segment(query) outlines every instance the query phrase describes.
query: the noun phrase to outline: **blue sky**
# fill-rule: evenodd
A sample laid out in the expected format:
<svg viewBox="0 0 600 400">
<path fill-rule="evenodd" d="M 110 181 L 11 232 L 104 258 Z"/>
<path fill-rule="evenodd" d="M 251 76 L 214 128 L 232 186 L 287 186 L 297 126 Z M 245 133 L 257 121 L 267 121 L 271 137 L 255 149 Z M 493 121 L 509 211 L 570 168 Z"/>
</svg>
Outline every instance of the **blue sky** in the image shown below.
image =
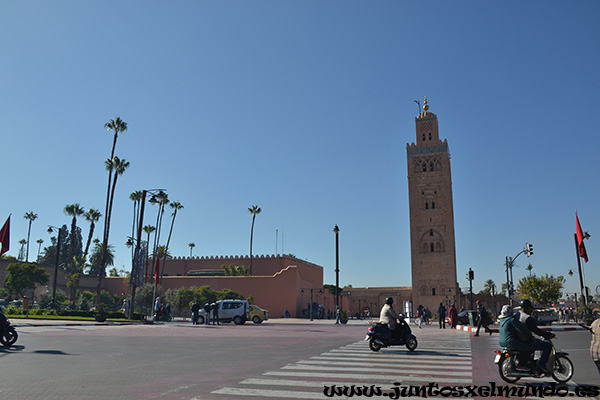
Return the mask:
<svg viewBox="0 0 600 400">
<path fill-rule="evenodd" d="M 112 136 L 102 125 L 119 115 L 130 129 L 118 139 L 116 154 L 132 164 L 118 182 L 111 231 L 118 269 L 130 269 L 130 256 L 125 244 L 132 222 L 131 191 L 146 188 L 166 188 L 171 199 L 184 205 L 177 218 L 170 247 L 172 255 L 189 256 L 188 243 L 195 242 L 194 256 L 248 255 L 251 217 L 246 209 L 255 203 L 262 208 L 255 225 L 254 254 L 274 254 L 276 249 L 283 251 L 323 266 L 325 283 L 335 283 L 334 224 L 340 225 L 340 284 L 358 286 L 411 285 L 406 144 L 415 141 L 416 100 L 428 96 L 430 110 L 438 115 L 441 139 L 448 139 L 452 165 L 458 279 L 461 287 L 469 287 L 464 275 L 471 266 L 475 271 L 474 289 L 479 290 L 486 279 L 504 282 L 504 257 L 516 255 L 530 241 L 536 253 L 529 259 L 521 256 L 514 271 L 515 281 L 526 275 L 525 265 L 531 261 L 535 273 L 567 276 L 567 292 L 578 291 L 578 279 L 565 274 L 576 266 L 573 236 L 577 209 L 583 229 L 592 233 L 587 245 L 590 262 L 584 265 L 588 287 L 600 285 L 598 241 L 600 237 L 598 130 L 600 44 L 597 20 L 600 4 L 595 1 L 422 2 L 384 1 L 346 1 L 143 1 L 40 1 L 0 3 L 0 107 L 3 169 L 0 219 L 12 214 L 11 255 L 18 255 L 18 241 L 27 235 L 26 211 L 34 211 L 39 217 L 32 225 L 30 254 L 37 254 L 37 238 L 49 243 L 47 226 L 71 223 L 62 208 L 72 203 L 104 211 L 107 175 L 103 163 L 110 155 Z M 146 222 L 154 222 L 157 209 L 148 208 Z M 84 237 L 89 228 L 81 221 Z"/>
</svg>

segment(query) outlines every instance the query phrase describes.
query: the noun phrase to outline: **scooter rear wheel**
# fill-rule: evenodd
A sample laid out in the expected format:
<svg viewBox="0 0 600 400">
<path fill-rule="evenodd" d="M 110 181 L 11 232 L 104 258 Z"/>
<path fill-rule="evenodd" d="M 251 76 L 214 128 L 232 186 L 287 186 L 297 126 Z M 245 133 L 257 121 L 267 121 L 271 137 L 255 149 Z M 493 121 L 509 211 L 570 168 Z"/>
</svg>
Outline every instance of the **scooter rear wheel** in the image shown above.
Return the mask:
<svg viewBox="0 0 600 400">
<path fill-rule="evenodd" d="M 568 382 L 572 377 L 574 373 L 574 367 L 571 361 L 567 356 L 562 355 L 555 358 L 554 365 L 552 372 L 553 379 L 560 383 Z"/>
<path fill-rule="evenodd" d="M 18 334 L 15 329 L 11 326 L 7 328 L 5 328 L 4 333 L 0 335 L 0 342 L 3 346 L 8 347 L 12 346 L 17 340 L 18 338 Z"/>
<path fill-rule="evenodd" d="M 372 338 L 369 342 L 369 346 L 372 351 L 377 352 L 382 348 L 381 344 L 378 343 L 373 339 Z"/>
<path fill-rule="evenodd" d="M 505 381 L 509 383 L 513 383 L 518 381 L 520 378 L 519 376 L 513 377 L 514 376 L 509 376 L 508 377 L 507 372 L 513 369 L 512 367 L 513 361 L 510 357 L 506 357 L 508 358 L 505 358 L 498 364 L 500 377 Z"/>
<path fill-rule="evenodd" d="M 413 337 L 410 337 L 406 343 L 406 346 L 409 351 L 413 351 L 417 348 L 418 344 L 417 339 Z"/>
</svg>

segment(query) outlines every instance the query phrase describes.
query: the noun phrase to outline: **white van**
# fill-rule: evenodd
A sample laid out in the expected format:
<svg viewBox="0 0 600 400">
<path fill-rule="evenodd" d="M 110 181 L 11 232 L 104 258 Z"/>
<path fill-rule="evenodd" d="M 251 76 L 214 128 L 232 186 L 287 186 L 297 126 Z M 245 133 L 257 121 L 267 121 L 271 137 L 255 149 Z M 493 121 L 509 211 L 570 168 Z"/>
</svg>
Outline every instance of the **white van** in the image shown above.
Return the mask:
<svg viewBox="0 0 600 400">
<path fill-rule="evenodd" d="M 249 318 L 249 302 L 245 300 L 226 299 L 218 301 L 216 303 L 218 307 L 218 322 L 233 322 L 237 325 L 244 324 Z M 199 312 L 198 324 L 205 324 L 206 313 L 203 308 Z M 212 314 L 211 316 L 211 323 L 212 321 Z"/>
</svg>

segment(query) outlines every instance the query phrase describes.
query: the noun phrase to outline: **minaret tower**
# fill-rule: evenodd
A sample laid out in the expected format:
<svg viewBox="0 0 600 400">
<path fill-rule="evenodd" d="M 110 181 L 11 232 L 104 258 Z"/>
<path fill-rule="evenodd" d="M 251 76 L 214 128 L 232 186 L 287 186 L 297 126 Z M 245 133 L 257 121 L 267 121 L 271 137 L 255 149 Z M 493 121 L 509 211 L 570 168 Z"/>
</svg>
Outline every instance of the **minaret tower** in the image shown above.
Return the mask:
<svg viewBox="0 0 600 400">
<path fill-rule="evenodd" d="M 416 128 L 416 143 L 407 144 L 408 177 L 410 218 L 412 290 L 413 308 L 415 312 L 419 305 L 427 306 L 434 315 L 441 301 L 447 307 L 457 299 L 457 284 L 452 186 L 449 149 L 446 138 L 443 142 L 439 139 L 437 115 L 429 111 L 428 100 L 425 96 L 423 111 L 415 118 Z"/>
</svg>

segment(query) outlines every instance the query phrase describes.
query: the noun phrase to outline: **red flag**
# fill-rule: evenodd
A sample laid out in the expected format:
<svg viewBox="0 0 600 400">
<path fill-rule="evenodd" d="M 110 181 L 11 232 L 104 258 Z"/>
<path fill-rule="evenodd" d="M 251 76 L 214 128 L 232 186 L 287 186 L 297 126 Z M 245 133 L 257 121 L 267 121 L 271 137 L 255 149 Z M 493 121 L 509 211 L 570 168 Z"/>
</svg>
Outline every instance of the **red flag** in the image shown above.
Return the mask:
<svg viewBox="0 0 600 400">
<path fill-rule="evenodd" d="M 159 257 L 156 258 L 155 267 L 155 287 L 158 286 L 159 279 L 160 275 L 159 261 Z"/>
<path fill-rule="evenodd" d="M 4 254 L 4 253 L 9 251 L 10 233 L 10 214 L 9 216 L 5 223 L 0 231 L 0 242 L 2 245 L 0 251 L 0 255 Z"/>
<path fill-rule="evenodd" d="M 584 242 L 583 243 L 584 237 L 584 235 L 578 219 L 577 212 L 576 213 L 576 225 L 577 223 L 576 230 L 577 241 L 579 252 L 579 256 L 583 258 L 586 263 L 588 262 L 588 258 Z"/>
</svg>

